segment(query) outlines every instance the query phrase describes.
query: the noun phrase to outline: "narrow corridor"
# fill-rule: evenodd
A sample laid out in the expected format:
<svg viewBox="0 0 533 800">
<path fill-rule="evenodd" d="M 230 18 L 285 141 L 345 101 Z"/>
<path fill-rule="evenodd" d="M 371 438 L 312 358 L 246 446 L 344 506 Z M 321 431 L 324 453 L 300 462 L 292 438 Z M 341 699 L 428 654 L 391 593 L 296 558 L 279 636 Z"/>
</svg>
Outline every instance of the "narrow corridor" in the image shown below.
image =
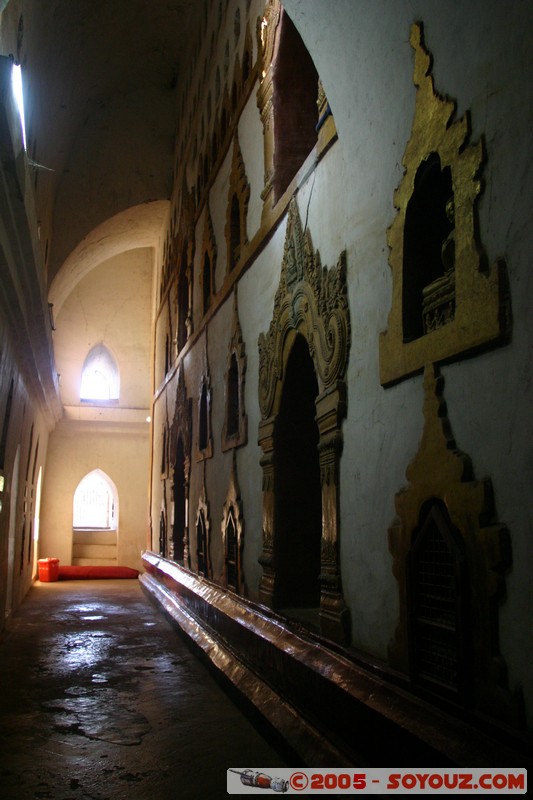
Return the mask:
<svg viewBox="0 0 533 800">
<path fill-rule="evenodd" d="M 146 598 L 136 580 L 94 580 L 35 584 L 0 641 L 0 797 L 4 800 L 33 800 L 40 797 L 56 800 L 117 800 L 121 798 L 151 800 L 226 797 L 226 768 L 285 766 L 283 759 L 233 703 L 202 664 Z"/>
</svg>

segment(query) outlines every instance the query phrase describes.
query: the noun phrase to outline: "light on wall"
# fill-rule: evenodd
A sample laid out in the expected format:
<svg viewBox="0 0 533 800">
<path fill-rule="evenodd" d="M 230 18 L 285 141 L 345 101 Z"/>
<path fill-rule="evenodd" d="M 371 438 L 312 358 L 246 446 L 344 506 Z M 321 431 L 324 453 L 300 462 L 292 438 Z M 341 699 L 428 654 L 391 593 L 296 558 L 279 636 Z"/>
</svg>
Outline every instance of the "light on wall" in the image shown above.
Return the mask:
<svg viewBox="0 0 533 800">
<path fill-rule="evenodd" d="M 12 72 L 12 87 L 13 95 L 15 99 L 20 118 L 24 150 L 26 150 L 26 137 L 25 126 L 24 103 L 23 98 L 22 75 L 21 66 L 13 63 Z"/>
</svg>

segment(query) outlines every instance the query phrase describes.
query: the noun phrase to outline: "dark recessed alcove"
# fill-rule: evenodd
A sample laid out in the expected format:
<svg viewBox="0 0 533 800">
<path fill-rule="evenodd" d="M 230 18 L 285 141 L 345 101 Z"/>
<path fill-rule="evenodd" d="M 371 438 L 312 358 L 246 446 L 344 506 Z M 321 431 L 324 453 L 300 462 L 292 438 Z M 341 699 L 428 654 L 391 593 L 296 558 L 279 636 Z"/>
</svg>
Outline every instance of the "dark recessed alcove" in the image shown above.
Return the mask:
<svg viewBox="0 0 533 800">
<path fill-rule="evenodd" d="M 449 167 L 442 168 L 438 153 L 432 153 L 420 165 L 415 176 L 414 190 L 406 210 L 404 234 L 403 271 L 403 298 L 402 313 L 404 342 L 409 342 L 422 336 L 424 332 L 422 307 L 423 301 L 423 289 L 438 278 L 444 275 L 442 248 L 453 227 L 453 223 L 449 220 L 446 210 L 447 203 L 453 196 L 453 191 L 451 171 Z"/>
<path fill-rule="evenodd" d="M 303 336 L 297 335 L 287 363 L 280 408 L 275 427 L 275 541 L 274 546 L 276 575 L 275 604 L 277 608 L 318 608 L 320 601 L 320 586 L 319 582 L 322 520 L 321 488 L 315 401 L 318 393 L 317 379 L 307 343 Z"/>
</svg>

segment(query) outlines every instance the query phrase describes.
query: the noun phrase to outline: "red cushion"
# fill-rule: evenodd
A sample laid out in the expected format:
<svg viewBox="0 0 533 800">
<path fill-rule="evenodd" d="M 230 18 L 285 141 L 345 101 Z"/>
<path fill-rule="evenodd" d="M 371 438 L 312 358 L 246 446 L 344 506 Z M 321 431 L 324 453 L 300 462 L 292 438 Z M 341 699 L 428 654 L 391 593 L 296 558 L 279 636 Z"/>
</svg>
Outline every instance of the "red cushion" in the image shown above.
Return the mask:
<svg viewBox="0 0 533 800">
<path fill-rule="evenodd" d="M 139 571 L 133 568 L 116 566 L 92 566 L 59 566 L 59 580 L 77 579 L 84 580 L 88 579 L 117 578 L 127 578 L 132 579 L 138 577 Z"/>
</svg>

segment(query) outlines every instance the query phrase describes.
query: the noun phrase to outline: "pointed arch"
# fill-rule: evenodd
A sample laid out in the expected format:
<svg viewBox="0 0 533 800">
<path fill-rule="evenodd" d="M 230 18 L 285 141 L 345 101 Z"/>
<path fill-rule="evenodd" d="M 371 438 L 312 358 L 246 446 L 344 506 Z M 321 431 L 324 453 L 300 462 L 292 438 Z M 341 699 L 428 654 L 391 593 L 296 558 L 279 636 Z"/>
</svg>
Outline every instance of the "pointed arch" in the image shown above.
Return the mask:
<svg viewBox="0 0 533 800">
<path fill-rule="evenodd" d="M 89 352 L 85 360 L 82 370 L 80 388 L 80 400 L 89 402 L 118 400 L 120 391 L 120 374 L 116 360 L 107 346 L 102 342 L 93 347 Z"/>
<path fill-rule="evenodd" d="M 320 602 L 319 621 L 321 633 L 343 644 L 349 640 L 349 611 L 343 599 L 339 558 L 339 466 L 342 449 L 342 421 L 346 413 L 346 385 L 344 380 L 348 362 L 350 339 L 350 321 L 347 296 L 345 257 L 343 253 L 336 268 L 322 268 L 318 252 L 313 251 L 310 233 L 303 231 L 295 199 L 289 208 L 284 254 L 279 285 L 275 298 L 273 315 L 268 332 L 259 336 L 259 403 L 261 414 L 259 429 L 259 443 L 263 451 L 261 462 L 263 471 L 263 551 L 259 560 L 263 570 L 260 587 L 261 601 L 272 607 L 278 604 L 280 589 L 283 598 L 283 577 L 278 574 L 280 555 L 279 519 L 280 483 L 277 474 L 281 468 L 279 454 L 285 446 L 284 437 L 289 434 L 290 425 L 280 432 L 278 420 L 283 413 L 284 391 L 288 373 L 291 369 L 290 358 L 296 341 L 301 341 L 300 358 L 304 357 L 316 379 L 314 403 L 318 433 L 318 446 L 322 516 L 320 552 Z"/>
<path fill-rule="evenodd" d="M 73 529 L 118 530 L 118 492 L 114 483 L 106 473 L 98 468 L 86 474 L 79 483 L 74 493 L 73 500 Z"/>
</svg>

